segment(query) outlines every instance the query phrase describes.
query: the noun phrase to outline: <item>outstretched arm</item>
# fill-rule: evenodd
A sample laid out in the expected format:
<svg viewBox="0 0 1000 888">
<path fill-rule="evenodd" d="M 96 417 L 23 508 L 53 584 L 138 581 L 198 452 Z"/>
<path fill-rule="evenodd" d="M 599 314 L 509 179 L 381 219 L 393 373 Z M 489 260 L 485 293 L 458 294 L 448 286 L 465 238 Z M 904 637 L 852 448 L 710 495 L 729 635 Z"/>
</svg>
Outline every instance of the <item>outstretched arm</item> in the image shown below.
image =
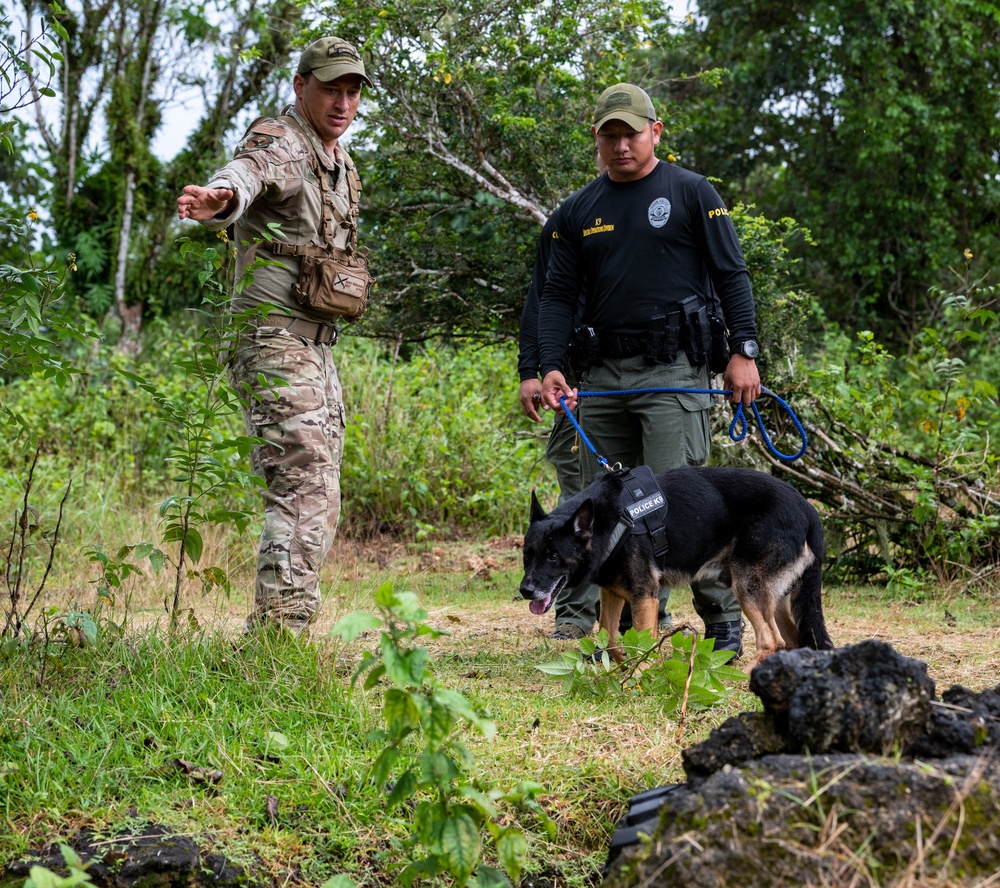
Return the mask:
<svg viewBox="0 0 1000 888">
<path fill-rule="evenodd" d="M 197 221 L 207 221 L 217 216 L 231 212 L 236 207 L 236 198 L 233 190 L 226 188 L 212 188 L 195 185 L 186 185 L 177 200 L 178 214 L 180 219 L 190 218 Z"/>
</svg>

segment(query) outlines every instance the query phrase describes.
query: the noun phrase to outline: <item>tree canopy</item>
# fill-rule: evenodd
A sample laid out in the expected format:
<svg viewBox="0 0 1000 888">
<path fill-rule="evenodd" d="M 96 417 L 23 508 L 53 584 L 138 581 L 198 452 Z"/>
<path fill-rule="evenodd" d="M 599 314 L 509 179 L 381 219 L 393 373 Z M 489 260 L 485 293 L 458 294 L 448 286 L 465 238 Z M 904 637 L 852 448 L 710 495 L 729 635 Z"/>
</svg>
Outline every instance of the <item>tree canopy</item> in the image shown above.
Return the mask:
<svg viewBox="0 0 1000 888">
<path fill-rule="evenodd" d="M 939 310 L 929 288 L 945 284 L 967 248 L 993 265 L 999 257 L 996 233 L 1000 188 L 997 147 L 1000 143 L 1000 6 L 980 0 L 794 0 L 786 3 L 705 1 L 698 4 L 703 20 L 691 64 L 725 67 L 730 74 L 721 88 L 689 97 L 701 109 L 686 141 L 694 164 L 724 179 L 724 193 L 755 204 L 765 215 L 793 217 L 812 232 L 819 246 L 803 269 L 830 315 L 852 326 L 867 325 L 908 338 Z"/>
</svg>

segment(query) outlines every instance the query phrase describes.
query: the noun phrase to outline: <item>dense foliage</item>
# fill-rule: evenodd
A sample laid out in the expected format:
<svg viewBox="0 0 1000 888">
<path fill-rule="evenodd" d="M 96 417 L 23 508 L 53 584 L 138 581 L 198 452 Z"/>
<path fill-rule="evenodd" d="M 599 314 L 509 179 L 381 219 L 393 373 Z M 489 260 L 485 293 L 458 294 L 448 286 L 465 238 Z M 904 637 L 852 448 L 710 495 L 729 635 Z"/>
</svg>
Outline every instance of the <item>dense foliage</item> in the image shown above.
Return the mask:
<svg viewBox="0 0 1000 888">
<path fill-rule="evenodd" d="M 705 0 L 697 5 L 702 19 L 691 56 L 668 56 L 664 65 L 714 66 L 729 70 L 721 89 L 675 92 L 670 98 L 688 107 L 696 122 L 684 136 L 684 156 L 697 167 L 721 178 L 723 195 L 753 202 L 767 215 L 791 215 L 812 231 L 820 250 L 811 250 L 798 278 L 818 294 L 829 316 L 902 343 L 943 316 L 932 287 L 950 286 L 948 270 L 968 248 L 990 267 L 1000 261 L 996 232 L 1000 185 L 996 174 L 1000 139 L 1000 7 L 981 0 L 796 0 L 792 2 Z"/>
</svg>

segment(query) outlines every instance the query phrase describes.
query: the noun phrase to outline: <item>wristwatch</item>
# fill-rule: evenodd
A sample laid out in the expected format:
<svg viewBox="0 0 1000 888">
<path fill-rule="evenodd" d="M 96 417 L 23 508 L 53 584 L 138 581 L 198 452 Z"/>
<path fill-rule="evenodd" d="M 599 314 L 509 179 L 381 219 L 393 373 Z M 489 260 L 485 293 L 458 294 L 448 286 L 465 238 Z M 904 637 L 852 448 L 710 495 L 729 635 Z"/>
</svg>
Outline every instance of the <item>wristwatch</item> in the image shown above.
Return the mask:
<svg viewBox="0 0 1000 888">
<path fill-rule="evenodd" d="M 746 340 L 736 345 L 735 352 L 749 359 L 755 359 L 759 353 L 759 347 L 757 342 L 753 340 Z"/>
</svg>

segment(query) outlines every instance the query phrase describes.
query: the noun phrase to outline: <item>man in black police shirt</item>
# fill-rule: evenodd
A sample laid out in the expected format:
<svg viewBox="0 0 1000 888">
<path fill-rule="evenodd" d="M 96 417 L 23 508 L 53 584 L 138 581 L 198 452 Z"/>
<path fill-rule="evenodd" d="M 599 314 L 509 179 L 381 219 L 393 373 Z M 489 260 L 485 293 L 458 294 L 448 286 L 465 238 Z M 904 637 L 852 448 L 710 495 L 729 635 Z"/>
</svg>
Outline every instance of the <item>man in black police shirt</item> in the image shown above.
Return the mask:
<svg viewBox="0 0 1000 888">
<path fill-rule="evenodd" d="M 721 300 L 732 356 L 725 370 L 724 386 L 732 391 L 732 401 L 748 405 L 760 394 L 754 305 L 749 275 L 728 210 L 705 177 L 656 159 L 655 152 L 663 127 L 646 92 L 623 82 L 604 91 L 597 102 L 592 131 L 608 172 L 567 199 L 561 208 L 563 222 L 553 248 L 539 311 L 538 334 L 544 403 L 559 411 L 562 395 L 571 411 L 577 408 L 576 391 L 565 381 L 564 361 L 581 287 L 586 295 L 580 330 L 593 329 L 582 344 L 596 358 L 580 381 L 586 392 L 657 388 L 708 389 L 710 380 L 705 344 L 695 333 L 706 320 L 707 298 L 713 286 Z M 706 462 L 710 450 L 709 395 L 686 393 L 586 398 L 579 402 L 578 419 L 591 440 L 606 459 L 629 466 L 648 465 L 656 472 Z M 706 624 L 706 637 L 715 638 L 717 648 L 742 653 L 741 614 L 731 589 L 722 588 L 708 578 L 693 587 L 695 608 Z M 598 468 L 595 456 L 585 449 L 582 462 L 584 484 L 595 478 Z M 660 626 L 669 626 L 668 589 L 661 591 Z"/>
</svg>

